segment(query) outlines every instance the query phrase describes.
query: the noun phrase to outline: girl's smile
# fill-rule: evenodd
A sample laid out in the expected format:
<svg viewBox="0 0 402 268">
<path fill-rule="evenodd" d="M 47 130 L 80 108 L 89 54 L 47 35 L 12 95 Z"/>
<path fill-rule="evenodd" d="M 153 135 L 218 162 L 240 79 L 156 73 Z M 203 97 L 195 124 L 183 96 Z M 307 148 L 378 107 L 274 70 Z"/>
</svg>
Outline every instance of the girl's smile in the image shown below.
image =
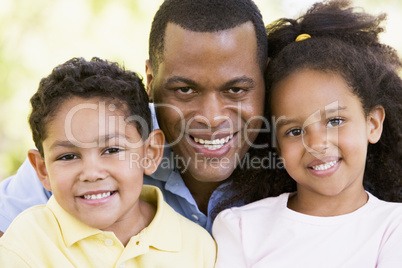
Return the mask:
<svg viewBox="0 0 402 268">
<path fill-rule="evenodd" d="M 297 195 L 307 197 L 303 202 L 325 204 L 322 198 L 336 200 L 342 203 L 344 209 L 346 200 L 353 200 L 342 213 L 351 212 L 358 208 L 356 204 L 362 205 L 350 196 L 360 196 L 360 200 L 368 200 L 363 187 L 363 178 L 368 144 L 371 140 L 373 125 L 372 119 L 364 113 L 360 100 L 352 91 L 344 79 L 337 74 L 305 69 L 293 73 L 273 86 L 272 93 L 272 107 L 273 115 L 277 118 L 276 123 L 277 138 L 281 155 L 288 173 L 297 183 Z M 331 215 L 341 212 L 325 211 Z"/>
</svg>

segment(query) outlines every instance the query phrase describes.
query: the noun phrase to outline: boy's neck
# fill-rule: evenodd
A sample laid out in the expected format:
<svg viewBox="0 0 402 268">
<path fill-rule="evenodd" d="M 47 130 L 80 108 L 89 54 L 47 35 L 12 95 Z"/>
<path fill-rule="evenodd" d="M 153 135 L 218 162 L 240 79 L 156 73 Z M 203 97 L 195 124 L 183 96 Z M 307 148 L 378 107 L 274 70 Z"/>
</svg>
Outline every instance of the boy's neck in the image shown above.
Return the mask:
<svg viewBox="0 0 402 268">
<path fill-rule="evenodd" d="M 131 218 L 127 220 L 123 220 L 115 223 L 111 229 L 105 229 L 102 231 L 112 231 L 125 247 L 128 243 L 131 238 L 139 233 L 151 223 L 156 213 L 156 207 L 140 199 L 139 202 L 139 215 L 136 219 Z"/>
</svg>

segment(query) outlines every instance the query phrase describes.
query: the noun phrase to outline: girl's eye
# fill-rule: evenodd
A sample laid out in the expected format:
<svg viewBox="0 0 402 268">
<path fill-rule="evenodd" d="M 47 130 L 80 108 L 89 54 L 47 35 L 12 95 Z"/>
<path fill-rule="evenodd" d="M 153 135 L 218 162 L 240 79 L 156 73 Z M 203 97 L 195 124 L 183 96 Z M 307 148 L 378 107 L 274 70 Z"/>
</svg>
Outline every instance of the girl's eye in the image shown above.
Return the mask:
<svg viewBox="0 0 402 268">
<path fill-rule="evenodd" d="M 327 126 L 330 127 L 334 127 L 338 126 L 344 122 L 344 120 L 340 118 L 334 118 L 329 120 L 328 121 Z"/>
<path fill-rule="evenodd" d="M 291 136 L 299 136 L 303 134 L 303 130 L 299 128 L 294 128 L 296 129 L 291 129 L 286 132 L 286 135 Z"/>
<path fill-rule="evenodd" d="M 182 94 L 190 94 L 194 93 L 194 90 L 190 87 L 180 87 L 182 88 L 178 88 L 177 91 Z"/>
<path fill-rule="evenodd" d="M 73 160 L 79 158 L 76 155 L 72 154 L 67 154 L 63 155 L 57 158 L 56 160 L 60 160 L 65 161 Z"/>
<path fill-rule="evenodd" d="M 122 149 L 117 147 L 110 147 L 112 148 L 108 148 L 103 152 L 106 154 L 112 154 L 117 153 L 121 151 L 122 151 Z"/>
</svg>

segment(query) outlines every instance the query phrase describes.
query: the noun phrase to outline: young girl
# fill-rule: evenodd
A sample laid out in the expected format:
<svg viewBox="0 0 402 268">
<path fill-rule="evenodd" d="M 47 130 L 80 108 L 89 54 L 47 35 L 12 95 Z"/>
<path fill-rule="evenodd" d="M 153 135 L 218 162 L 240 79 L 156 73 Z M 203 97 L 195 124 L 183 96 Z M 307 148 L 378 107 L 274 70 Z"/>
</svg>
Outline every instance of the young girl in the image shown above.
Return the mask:
<svg viewBox="0 0 402 268">
<path fill-rule="evenodd" d="M 402 204 L 383 201 L 373 195 L 388 201 L 400 201 L 401 193 L 400 172 L 402 168 L 401 147 L 402 82 L 397 71 L 402 65 L 395 50 L 379 42 L 378 34 L 384 30 L 379 25 L 386 16 L 375 17 L 364 13 L 360 13 L 349 7 L 349 1 L 331 1 L 316 4 L 303 16 L 297 20 L 283 19 L 268 27 L 269 52 L 271 59 L 267 72 L 267 84 L 270 91 L 270 116 L 274 117 L 279 153 L 286 169 L 287 175 L 282 177 L 283 185 L 288 185 L 288 175 L 296 182 L 297 191 L 261 200 L 242 207 L 226 210 L 219 214 L 214 223 L 213 233 L 218 245 L 217 267 L 402 267 Z"/>
</svg>

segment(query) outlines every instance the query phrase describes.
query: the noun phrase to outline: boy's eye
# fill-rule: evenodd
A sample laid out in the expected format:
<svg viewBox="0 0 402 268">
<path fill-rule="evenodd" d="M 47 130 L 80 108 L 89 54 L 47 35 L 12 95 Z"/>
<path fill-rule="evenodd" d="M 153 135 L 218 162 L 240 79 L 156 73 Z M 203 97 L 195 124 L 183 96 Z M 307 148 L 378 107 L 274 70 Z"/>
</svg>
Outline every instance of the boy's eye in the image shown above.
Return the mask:
<svg viewBox="0 0 402 268">
<path fill-rule="evenodd" d="M 73 160 L 79 158 L 76 155 L 72 154 L 67 154 L 63 155 L 57 158 L 56 160 L 60 160 L 65 161 Z"/>
<path fill-rule="evenodd" d="M 303 134 L 303 130 L 299 128 L 294 128 L 296 129 L 291 129 L 286 132 L 286 135 L 291 136 L 299 136 Z"/>
<path fill-rule="evenodd" d="M 121 151 L 122 151 L 122 149 L 117 147 L 110 147 L 112 148 L 108 148 L 103 152 L 106 154 L 112 154 L 117 153 Z"/>
<path fill-rule="evenodd" d="M 328 119 L 327 126 L 330 127 L 334 127 L 338 126 L 343 123 L 344 120 L 340 118 L 334 118 L 329 120 Z"/>
</svg>

